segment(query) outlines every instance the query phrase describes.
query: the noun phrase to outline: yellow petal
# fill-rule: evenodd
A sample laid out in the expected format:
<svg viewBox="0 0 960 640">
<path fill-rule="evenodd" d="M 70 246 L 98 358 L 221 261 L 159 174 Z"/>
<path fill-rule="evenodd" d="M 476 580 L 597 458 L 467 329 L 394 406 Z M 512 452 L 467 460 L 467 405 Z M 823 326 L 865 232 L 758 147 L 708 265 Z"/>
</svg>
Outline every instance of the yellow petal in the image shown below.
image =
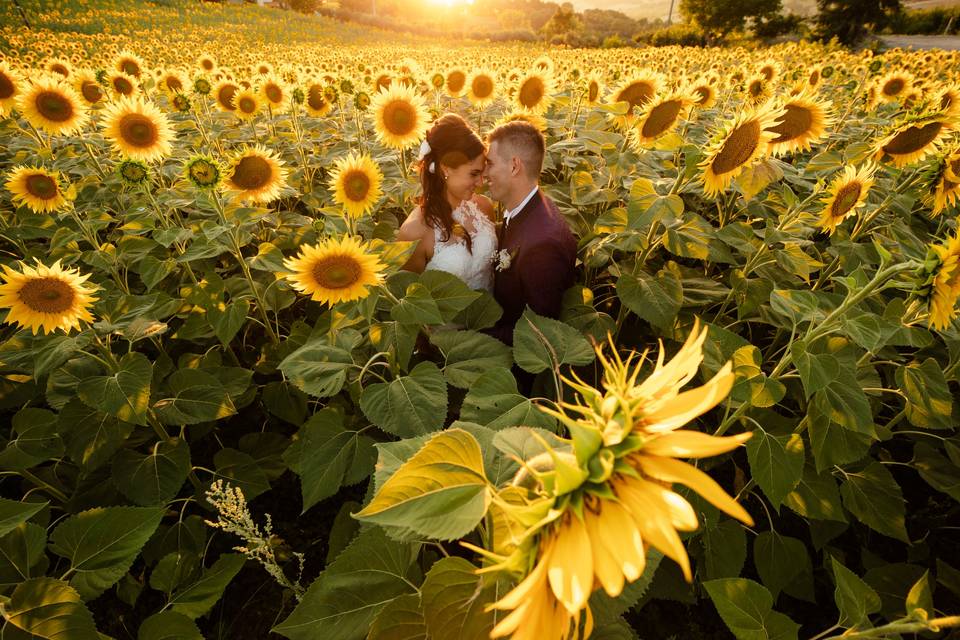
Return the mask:
<svg viewBox="0 0 960 640">
<path fill-rule="evenodd" d="M 592 554 L 595 576 L 607 594 L 613 597 L 619 596 L 624 586 L 624 574 L 614 555 L 613 550 L 604 543 L 603 536 L 604 528 L 610 524 L 604 519 L 603 523 L 600 516 L 588 511 L 585 514 L 585 522 L 591 541 Z M 635 526 L 631 521 L 631 525 L 635 530 Z"/>
<path fill-rule="evenodd" d="M 640 531 L 643 539 L 679 564 L 687 581 L 692 582 L 692 573 L 688 557 L 682 542 L 671 524 L 669 515 L 662 505 L 650 499 L 645 493 L 636 490 L 634 480 L 627 480 L 615 486 L 615 491 L 629 511 Z"/>
<path fill-rule="evenodd" d="M 727 494 L 710 476 L 689 464 L 675 459 L 644 455 L 638 456 L 643 472 L 651 477 L 667 482 L 683 484 L 695 491 L 717 508 L 751 526 L 753 525 L 753 520 L 743 507 Z"/>
<path fill-rule="evenodd" d="M 718 455 L 734 449 L 751 437 L 751 432 L 725 437 L 718 437 L 694 431 L 685 430 L 664 433 L 646 443 L 641 451 L 645 455 L 652 455 L 668 457 L 700 458 Z"/>
<path fill-rule="evenodd" d="M 614 554 L 625 578 L 631 582 L 639 578 L 645 567 L 645 553 L 642 537 L 629 512 L 624 506 L 616 502 L 604 501 L 601 515 L 600 542 Z"/>
<path fill-rule="evenodd" d="M 655 432 L 668 431 L 678 428 L 711 409 L 724 399 L 729 393 L 735 380 L 735 376 L 732 372 L 732 363 L 728 362 L 712 379 L 702 386 L 682 393 L 668 400 L 659 406 L 653 411 L 644 415 L 647 431 Z"/>
<path fill-rule="evenodd" d="M 515 609 L 525 602 L 536 596 L 537 592 L 547 589 L 546 576 L 547 563 L 551 554 L 551 544 L 549 540 L 541 550 L 541 554 L 536 564 L 530 574 L 502 598 L 486 607 L 487 612 L 494 609 Z"/>
<path fill-rule="evenodd" d="M 547 573 L 550 585 L 556 597 L 571 614 L 576 614 L 586 603 L 592 590 L 593 580 L 593 565 L 590 538 L 583 522 L 574 515 L 570 515 L 566 521 L 561 524 L 556 533 L 555 543 L 547 564 Z"/>
</svg>

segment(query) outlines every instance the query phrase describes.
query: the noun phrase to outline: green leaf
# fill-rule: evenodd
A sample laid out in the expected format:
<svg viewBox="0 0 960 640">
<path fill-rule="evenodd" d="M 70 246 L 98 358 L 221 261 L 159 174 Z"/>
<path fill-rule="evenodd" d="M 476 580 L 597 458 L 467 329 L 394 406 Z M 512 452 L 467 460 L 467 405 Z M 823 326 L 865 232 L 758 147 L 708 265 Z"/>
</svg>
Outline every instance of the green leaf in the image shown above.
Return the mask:
<svg viewBox="0 0 960 640">
<path fill-rule="evenodd" d="M 397 470 L 426 444 L 434 434 L 425 434 L 420 436 L 389 442 L 383 442 L 375 444 L 378 454 L 373 480 L 373 492 L 377 493 L 389 477 L 393 475 Z"/>
<path fill-rule="evenodd" d="M 633 582 L 625 584 L 622 592 L 617 598 L 611 598 L 601 588 L 594 591 L 589 600 L 589 604 L 598 625 L 615 621 L 641 601 L 652 583 L 663 558 L 663 554 L 651 547 L 646 554 L 646 563 L 643 573 Z M 677 576 L 681 575 L 679 569 L 677 569 Z M 652 591 L 651 596 L 656 597 Z"/>
<path fill-rule="evenodd" d="M 189 551 L 173 551 L 162 557 L 154 566 L 151 572 L 149 582 L 150 587 L 168 595 L 185 584 L 193 583 L 200 575 L 200 571 L 202 567 L 200 557 Z"/>
<path fill-rule="evenodd" d="M 381 487 L 370 503 L 354 517 L 381 525 L 399 527 L 433 539 L 450 540 L 464 536 L 478 524 L 485 514 L 490 500 L 480 446 L 472 435 L 461 429 L 451 429 L 436 434 L 411 458 L 398 469 Z"/>
<path fill-rule="evenodd" d="M 323 398 L 336 395 L 344 385 L 348 368 L 353 364 L 353 358 L 348 350 L 328 344 L 325 339 L 312 339 L 284 359 L 278 366 L 282 373 L 300 389 L 310 395 Z"/>
<path fill-rule="evenodd" d="M 438 331 L 430 336 L 430 341 L 440 349 L 444 358 L 443 374 L 448 383 L 459 388 L 469 389 L 483 373 L 493 368 L 509 368 L 512 363 L 512 354 L 510 348 L 497 339 L 490 336 L 472 331 Z"/>
<path fill-rule="evenodd" d="M 941 455 L 932 447 L 925 443 L 919 443 L 915 445 L 912 465 L 926 482 L 936 489 L 949 495 L 955 500 L 960 501 L 960 468 L 949 460 Z"/>
<path fill-rule="evenodd" d="M 47 536 L 45 528 L 32 522 L 24 522 L 0 538 L 0 589 L 7 593 L 18 584 L 30 578 L 43 576 L 49 561 L 45 553 L 47 541 Z"/>
<path fill-rule="evenodd" d="M 494 368 L 478 377 L 468 392 L 463 402 L 460 416 L 461 420 L 476 423 L 495 430 L 515 426 L 531 426 L 552 429 L 555 425 L 555 420 L 538 410 L 529 399 L 518 393 L 516 380 L 508 368 Z"/>
<path fill-rule="evenodd" d="M 831 420 L 830 416 L 822 412 L 822 408 L 812 403 L 808 408 L 808 432 L 811 444 L 812 452 L 817 471 L 823 471 L 839 465 L 855 462 L 863 458 L 868 452 L 873 439 L 870 435 L 860 433 L 847 429 Z"/>
<path fill-rule="evenodd" d="M 480 296 L 454 318 L 453 322 L 468 329 L 477 331 L 494 326 L 502 316 L 504 310 L 496 301 L 491 293 L 486 291 L 479 291 Z"/>
<path fill-rule="evenodd" d="M 495 581 L 489 580 L 485 585 L 481 576 L 476 574 L 476 567 L 465 559 L 457 557 L 448 557 L 435 562 L 427 574 L 421 589 L 422 609 L 430 640 L 487 640 L 494 625 L 494 612 L 485 612 L 485 606 L 496 600 Z"/>
<path fill-rule="evenodd" d="M 791 344 L 791 355 L 804 387 L 806 398 L 819 391 L 824 389 L 836 379 L 839 373 L 839 362 L 835 356 L 829 353 L 810 353 L 808 344 L 803 340 L 797 340 Z"/>
<path fill-rule="evenodd" d="M 819 306 L 819 300 L 813 292 L 790 289 L 776 289 L 770 295 L 770 301 L 771 309 L 776 313 L 790 320 L 793 325 L 797 325 L 810 321 L 819 320 L 825 317 Z"/>
<path fill-rule="evenodd" d="M 747 345 L 737 349 L 733 355 L 734 370 L 737 380 L 730 394 L 733 399 L 742 402 L 748 402 L 755 407 L 772 407 L 781 401 L 785 394 L 785 386 L 777 380 L 768 378 L 761 368 L 761 355 L 759 349 L 753 345 Z"/>
<path fill-rule="evenodd" d="M 514 357 L 518 366 L 531 373 L 557 369 L 561 364 L 582 365 L 593 362 L 595 355 L 590 343 L 575 329 L 557 320 L 540 316 L 527 307 L 514 330 Z"/>
<path fill-rule="evenodd" d="M 57 415 L 50 411 L 43 409 L 28 407 L 17 412 L 12 418 L 10 438 L 5 449 L 0 452 L 0 468 L 15 470 L 27 469 L 62 455 L 64 446 L 57 432 L 58 424 Z"/>
<path fill-rule="evenodd" d="M 772 597 L 769 591 L 761 585 L 751 580 L 742 578 L 725 578 L 702 583 L 721 617 L 738 640 L 796 640 L 800 626 L 783 614 L 772 610 Z"/>
<path fill-rule="evenodd" d="M 119 370 L 112 376 L 97 376 L 80 382 L 77 389 L 79 398 L 89 406 L 124 421 L 147 427 L 147 412 L 149 407 L 152 364 L 142 353 L 132 352 L 123 356 L 119 363 Z"/>
<path fill-rule="evenodd" d="M 206 309 L 206 315 L 211 324 L 218 339 L 225 344 L 229 343 L 246 322 L 250 307 L 249 300 L 234 300 L 220 308 L 215 306 Z"/>
<path fill-rule="evenodd" d="M 407 376 L 401 376 L 388 383 L 376 383 L 364 388 L 360 398 L 360 408 L 369 420 L 386 431 L 400 437 L 409 437 L 435 431 L 443 426 L 447 413 L 447 386 L 439 369 L 431 361 L 420 362 Z"/>
<path fill-rule="evenodd" d="M 86 472 L 93 471 L 110 460 L 134 429 L 134 425 L 128 422 L 121 421 L 110 415 L 88 406 L 75 397 L 61 410 L 58 420 L 58 429 L 65 439 L 67 454 Z"/>
<path fill-rule="evenodd" d="M 357 469 L 365 469 L 363 477 L 372 472 L 375 460 L 373 440 L 357 431 L 346 429 L 343 424 L 343 415 L 331 409 L 323 409 L 312 416 L 299 430 L 299 442 L 292 445 L 284 455 L 289 465 L 301 478 L 303 513 L 318 502 L 335 494 L 343 484 L 348 472 L 358 475 Z"/>
<path fill-rule="evenodd" d="M 952 418 L 953 406 L 953 397 L 940 364 L 932 358 L 928 358 L 921 364 L 911 363 L 910 365 L 897 367 L 895 371 L 896 381 L 906 399 L 905 415 L 911 423 L 920 428 L 935 429 L 953 429 L 956 425 Z"/>
<path fill-rule="evenodd" d="M 112 475 L 114 482 L 122 493 L 139 505 L 146 506 L 165 504 L 177 494 L 191 470 L 189 445 L 182 439 L 173 439 L 154 443 L 149 454 L 145 455 L 131 449 L 123 449 L 115 455 L 112 466 Z"/>
<path fill-rule="evenodd" d="M 399 596 L 415 593 L 414 583 L 419 582 L 415 561 L 420 545 L 399 543 L 389 539 L 380 528 L 371 527 L 360 534 L 320 575 L 310 586 L 302 599 L 289 617 L 271 630 L 292 640 L 361 640 L 365 638 L 373 620 L 386 605 Z"/>
<path fill-rule="evenodd" d="M 402 299 L 390 309 L 391 319 L 403 324 L 426 325 L 433 325 L 442 324 L 444 320 L 437 302 L 433 298 L 425 285 L 419 282 L 414 282 L 408 286 Z"/>
<path fill-rule="evenodd" d="M 671 270 L 662 270 L 655 276 L 642 271 L 637 274 L 625 272 L 621 275 L 616 284 L 617 294 L 623 304 L 640 318 L 661 329 L 666 329 L 671 326 L 683 303 L 683 288 L 679 277 Z"/>
<path fill-rule="evenodd" d="M 29 634 L 31 638 L 39 638 L 45 640 L 96 640 L 100 639 L 91 613 L 82 602 L 79 593 L 65 582 L 47 577 L 41 577 L 28 580 L 18 585 L 11 596 L 3 611 L 7 623 Z"/>
<path fill-rule="evenodd" d="M 216 420 L 236 414 L 236 409 L 227 391 L 216 377 L 206 372 L 195 369 L 185 368 L 173 372 L 166 381 L 168 391 L 153 404 L 159 419 L 167 425 L 189 425 Z"/>
<path fill-rule="evenodd" d="M 480 292 L 470 289 L 462 279 L 452 274 L 439 270 L 426 270 L 420 276 L 420 283 L 427 288 L 440 313 L 443 322 L 452 322 L 460 312 L 466 309 L 481 296 Z"/>
<path fill-rule="evenodd" d="M 232 448 L 223 448 L 213 455 L 217 476 L 230 485 L 240 487 L 247 501 L 251 500 L 270 489 L 269 479 L 253 457 L 246 453 Z"/>
<path fill-rule="evenodd" d="M 841 615 L 840 625 L 846 627 L 859 627 L 869 622 L 868 616 L 879 611 L 881 606 L 880 598 L 875 591 L 855 574 L 831 556 L 831 564 L 836 586 L 834 594 L 834 598 Z"/>
<path fill-rule="evenodd" d="M 143 546 L 156 529 L 165 510 L 160 508 L 123 507 L 97 507 L 69 517 L 58 525 L 50 537 L 50 551 L 70 560 L 70 568 L 74 573 L 71 583 L 85 599 L 91 599 L 116 582 L 130 567 Z"/>
<path fill-rule="evenodd" d="M 701 539 L 705 552 L 706 561 L 705 566 L 707 579 L 737 577 L 740 573 L 746 559 L 747 551 L 746 538 L 743 526 L 731 519 L 725 519 L 713 527 L 709 526 L 704 528 Z"/>
<path fill-rule="evenodd" d="M 203 572 L 202 576 L 194 583 L 174 594 L 170 600 L 171 610 L 188 618 L 195 619 L 207 613 L 221 597 L 227 586 L 244 565 L 246 560 L 245 556 L 234 553 L 221 554 L 211 567 Z"/>
<path fill-rule="evenodd" d="M 271 414 L 292 424 L 299 425 L 306 419 L 308 398 L 305 394 L 288 382 L 284 381 L 273 381 L 264 385 L 261 394 L 261 398 L 267 411 Z"/>
<path fill-rule="evenodd" d="M 753 560 L 763 584 L 771 591 L 774 601 L 783 589 L 806 574 L 812 574 L 812 564 L 805 545 L 802 541 L 796 538 L 781 535 L 774 531 L 766 531 L 758 534 L 753 543 Z"/>
<path fill-rule="evenodd" d="M 892 537 L 907 543 L 910 541 L 905 528 L 905 503 L 899 486 L 885 466 L 875 461 L 858 473 L 846 472 L 840 490 L 844 505 L 858 520 L 879 533 Z"/>
<path fill-rule="evenodd" d="M 906 609 L 908 615 L 915 615 L 924 619 L 930 617 L 935 613 L 929 576 L 929 569 L 924 574 L 913 586 L 907 595 L 905 603 Z"/>
<path fill-rule="evenodd" d="M 798 433 L 776 436 L 756 428 L 753 437 L 746 443 L 751 475 L 761 488 L 776 510 L 786 496 L 797 487 L 803 474 L 805 457 L 802 437 Z"/>
<path fill-rule="evenodd" d="M 840 495 L 836 482 L 831 474 L 826 472 L 820 474 L 812 465 L 807 464 L 804 469 L 802 477 L 796 488 L 782 501 L 785 505 L 803 517 L 815 520 L 828 520 L 840 522 L 847 522 L 842 508 Z"/>
<path fill-rule="evenodd" d="M 370 626 L 367 640 L 427 640 L 427 630 L 420 605 L 420 596 L 416 594 L 405 594 L 395 598 L 382 608 Z"/>
<path fill-rule="evenodd" d="M 203 636 L 194 622 L 189 618 L 173 611 L 163 611 L 147 618 L 143 621 L 138 630 L 137 640 L 203 640 Z"/>
<path fill-rule="evenodd" d="M 389 352 L 392 365 L 404 371 L 408 368 L 419 332 L 419 327 L 412 325 L 406 325 L 394 321 L 375 323 L 370 325 L 369 332 L 370 341 L 379 352 Z"/>
<path fill-rule="evenodd" d="M 829 416 L 831 421 L 857 433 L 872 436 L 876 434 L 870 404 L 862 387 L 856 377 L 855 371 L 848 367 L 841 366 L 835 379 L 823 388 L 815 393 L 812 403 L 823 413 Z"/>
</svg>

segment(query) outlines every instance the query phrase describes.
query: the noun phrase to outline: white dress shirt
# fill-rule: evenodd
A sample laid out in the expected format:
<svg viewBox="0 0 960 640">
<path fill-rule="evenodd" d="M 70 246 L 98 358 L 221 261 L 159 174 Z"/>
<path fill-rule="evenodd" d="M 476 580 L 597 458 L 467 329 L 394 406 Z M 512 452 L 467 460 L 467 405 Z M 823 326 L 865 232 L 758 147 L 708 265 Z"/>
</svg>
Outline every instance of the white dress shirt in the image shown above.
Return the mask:
<svg viewBox="0 0 960 640">
<path fill-rule="evenodd" d="M 520 202 L 518 206 L 511 210 L 504 212 L 504 229 L 508 226 L 510 220 L 517 215 L 532 198 L 536 193 L 538 191 L 539 185 L 535 185 L 528 195 Z"/>
</svg>

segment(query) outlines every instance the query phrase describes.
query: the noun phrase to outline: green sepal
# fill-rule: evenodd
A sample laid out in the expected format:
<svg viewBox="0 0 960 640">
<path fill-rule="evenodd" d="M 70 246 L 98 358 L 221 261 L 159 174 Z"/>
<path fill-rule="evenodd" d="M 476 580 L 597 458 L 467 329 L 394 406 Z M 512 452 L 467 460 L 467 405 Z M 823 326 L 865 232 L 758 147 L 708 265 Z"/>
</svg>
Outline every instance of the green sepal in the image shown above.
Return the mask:
<svg viewBox="0 0 960 640">
<path fill-rule="evenodd" d="M 599 483 L 603 483 L 612 475 L 616 462 L 616 458 L 613 452 L 608 449 L 601 449 L 594 457 L 590 459 L 588 465 L 589 474 L 588 482 Z"/>
</svg>

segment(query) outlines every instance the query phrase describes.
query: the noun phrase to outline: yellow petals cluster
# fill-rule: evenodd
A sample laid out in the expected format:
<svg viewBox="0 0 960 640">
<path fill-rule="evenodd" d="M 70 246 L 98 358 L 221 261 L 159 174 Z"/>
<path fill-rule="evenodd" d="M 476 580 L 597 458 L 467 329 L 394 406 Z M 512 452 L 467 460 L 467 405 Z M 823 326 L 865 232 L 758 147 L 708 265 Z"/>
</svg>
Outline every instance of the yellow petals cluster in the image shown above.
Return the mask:
<svg viewBox="0 0 960 640">
<path fill-rule="evenodd" d="M 357 238 L 346 236 L 340 239 L 330 237 L 316 245 L 304 245 L 297 257 L 284 259 L 284 265 L 289 271 L 285 277 L 297 291 L 310 296 L 312 300 L 332 305 L 341 302 L 352 301 L 366 297 L 369 293 L 369 287 L 382 283 L 385 267 L 376 255 L 370 252 L 368 246 Z"/>
<path fill-rule="evenodd" d="M 68 332 L 72 329 L 81 329 L 81 321 L 93 322 L 94 318 L 89 309 L 96 300 L 93 286 L 84 285 L 90 274 L 80 275 L 78 269 L 62 269 L 59 259 L 50 268 L 38 261 L 33 268 L 21 262 L 19 272 L 3 264 L 2 284 L 0 284 L 0 309 L 8 309 L 6 322 L 30 329 L 34 333 L 52 333 L 58 328 Z"/>
</svg>

